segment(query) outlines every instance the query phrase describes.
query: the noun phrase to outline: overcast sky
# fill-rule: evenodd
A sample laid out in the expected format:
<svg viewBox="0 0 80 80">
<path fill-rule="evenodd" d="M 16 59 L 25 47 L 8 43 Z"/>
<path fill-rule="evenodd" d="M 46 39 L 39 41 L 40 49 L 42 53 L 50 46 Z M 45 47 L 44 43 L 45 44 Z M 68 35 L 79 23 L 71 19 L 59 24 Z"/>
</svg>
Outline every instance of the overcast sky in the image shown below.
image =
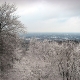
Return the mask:
<svg viewBox="0 0 80 80">
<path fill-rule="evenodd" d="M 17 8 L 18 8 L 17 10 L 17 14 L 21 16 L 20 19 L 22 22 L 27 28 L 27 32 L 80 32 L 80 0 L 0 0 L 0 4 L 5 2 L 6 1 L 7 3 L 14 4 L 12 3 L 16 4 Z"/>
</svg>

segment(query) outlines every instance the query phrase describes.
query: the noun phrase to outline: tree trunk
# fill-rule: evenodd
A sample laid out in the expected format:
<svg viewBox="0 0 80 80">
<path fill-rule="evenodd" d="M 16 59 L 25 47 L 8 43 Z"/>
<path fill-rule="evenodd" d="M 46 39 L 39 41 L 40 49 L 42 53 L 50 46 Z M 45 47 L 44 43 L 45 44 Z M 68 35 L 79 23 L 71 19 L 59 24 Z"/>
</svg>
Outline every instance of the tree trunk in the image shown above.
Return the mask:
<svg viewBox="0 0 80 80">
<path fill-rule="evenodd" d="M 0 55 L 3 54 L 3 43 L 2 34 L 1 23 L 0 25 Z"/>
<path fill-rule="evenodd" d="M 3 68 L 2 61 L 3 49 L 3 43 L 2 34 L 1 23 L 0 26 L 0 70 L 2 74 Z"/>
<path fill-rule="evenodd" d="M 64 70 L 63 73 L 63 80 L 65 80 Z"/>
</svg>

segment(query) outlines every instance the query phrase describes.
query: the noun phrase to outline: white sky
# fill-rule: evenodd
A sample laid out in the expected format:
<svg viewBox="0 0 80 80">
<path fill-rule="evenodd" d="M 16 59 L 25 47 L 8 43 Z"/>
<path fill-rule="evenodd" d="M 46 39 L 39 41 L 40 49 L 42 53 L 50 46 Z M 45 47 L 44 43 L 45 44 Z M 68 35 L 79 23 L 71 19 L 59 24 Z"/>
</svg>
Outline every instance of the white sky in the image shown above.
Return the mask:
<svg viewBox="0 0 80 80">
<path fill-rule="evenodd" d="M 12 3 L 16 4 L 17 8 L 18 6 L 17 13 L 17 14 L 21 16 L 20 19 L 25 26 L 26 28 L 27 26 L 27 32 L 80 32 L 80 0 L 13 0 L 15 1 L 10 0 L 6 0 L 6 2 L 13 4 Z M 3 4 L 3 0 L 1 1 Z"/>
</svg>

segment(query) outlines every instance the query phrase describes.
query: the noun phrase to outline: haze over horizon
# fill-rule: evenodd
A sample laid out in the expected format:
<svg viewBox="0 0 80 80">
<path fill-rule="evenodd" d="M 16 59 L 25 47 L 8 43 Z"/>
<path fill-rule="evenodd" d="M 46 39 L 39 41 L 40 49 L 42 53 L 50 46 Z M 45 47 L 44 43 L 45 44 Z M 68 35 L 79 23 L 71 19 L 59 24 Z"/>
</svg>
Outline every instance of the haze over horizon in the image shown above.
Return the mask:
<svg viewBox="0 0 80 80">
<path fill-rule="evenodd" d="M 16 13 L 20 16 L 21 16 L 20 19 L 22 22 L 27 28 L 27 32 L 75 32 L 79 33 L 80 31 L 80 0 L 3 0 L 5 1 L 1 0 L 0 3 L 0 5 L 4 3 L 5 2 L 12 4 L 14 3 L 17 7 L 18 8 Z"/>
</svg>

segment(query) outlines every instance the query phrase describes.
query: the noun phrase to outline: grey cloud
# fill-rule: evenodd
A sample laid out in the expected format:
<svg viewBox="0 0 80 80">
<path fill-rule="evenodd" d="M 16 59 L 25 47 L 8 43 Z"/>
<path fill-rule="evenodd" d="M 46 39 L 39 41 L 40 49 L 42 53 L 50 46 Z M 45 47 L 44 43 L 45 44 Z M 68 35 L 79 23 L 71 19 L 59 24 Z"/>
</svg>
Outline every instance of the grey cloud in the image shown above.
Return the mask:
<svg viewBox="0 0 80 80">
<path fill-rule="evenodd" d="M 79 9 L 80 7 L 80 0 L 44 0 L 47 2 L 51 4 L 57 4 L 66 8 L 75 9 Z"/>
<path fill-rule="evenodd" d="M 19 6 L 23 6 L 29 4 L 27 5 L 32 4 L 34 4 L 32 3 L 39 2 L 37 3 L 42 2 L 45 4 L 47 4 L 47 6 L 53 5 L 57 5 L 55 7 L 57 6 L 61 8 L 62 9 L 58 11 L 58 9 L 55 13 L 53 10 L 53 6 L 49 8 L 51 8 L 49 11 L 49 9 L 42 11 L 41 10 L 37 11 L 37 15 L 35 12 L 35 14 L 31 13 L 34 15 L 28 15 L 25 17 L 29 20 L 30 19 L 35 20 L 33 19 L 38 20 L 44 20 L 54 18 L 63 17 L 67 17 L 80 16 L 80 0 L 0 0 L 0 3 L 6 2 L 10 3 L 14 3 L 18 6 L 19 4 Z"/>
<path fill-rule="evenodd" d="M 44 2 L 44 5 L 46 3 L 54 5 L 55 4 L 61 7 L 65 7 L 63 8 L 68 9 L 72 10 L 70 9 L 76 10 L 80 10 L 80 0 L 0 0 L 0 3 L 8 2 L 9 3 L 15 3 L 17 5 L 22 5 L 22 7 L 25 3 L 25 5 L 37 2 Z"/>
<path fill-rule="evenodd" d="M 0 0 L 0 3 L 7 2 L 11 2 L 9 3 L 13 2 L 19 4 L 31 3 L 38 2 L 47 2 L 53 4 L 59 4 L 67 6 L 76 6 L 74 7 L 80 6 L 80 0 Z"/>
<path fill-rule="evenodd" d="M 1 4 L 5 2 L 10 3 L 14 3 L 18 5 L 30 4 L 31 3 L 40 2 L 40 0 L 0 0 L 0 2 Z"/>
</svg>

